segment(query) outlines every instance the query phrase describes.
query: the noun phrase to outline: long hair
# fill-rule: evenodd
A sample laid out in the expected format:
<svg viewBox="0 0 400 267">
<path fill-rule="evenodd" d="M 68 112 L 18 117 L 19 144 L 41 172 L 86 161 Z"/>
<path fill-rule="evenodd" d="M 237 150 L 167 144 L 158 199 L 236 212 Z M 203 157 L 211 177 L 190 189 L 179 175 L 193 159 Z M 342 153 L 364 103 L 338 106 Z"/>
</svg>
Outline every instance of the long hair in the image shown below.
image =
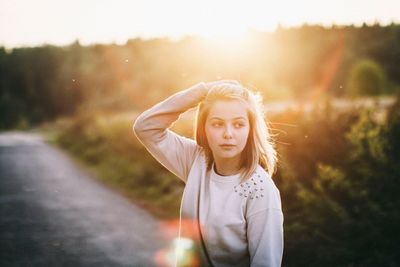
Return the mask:
<svg viewBox="0 0 400 267">
<path fill-rule="evenodd" d="M 242 182 L 250 178 L 256 170 L 258 163 L 272 176 L 275 170 L 277 160 L 275 146 L 268 129 L 264 116 L 262 98 L 259 93 L 255 93 L 244 87 L 238 81 L 230 81 L 228 82 L 220 83 L 210 88 L 204 100 L 198 105 L 197 110 L 195 127 L 195 139 L 198 145 L 204 148 L 207 161 L 207 169 L 210 170 L 214 161 L 212 152 L 207 140 L 205 129 L 205 124 L 211 107 L 216 101 L 227 100 L 238 100 L 243 102 L 246 106 L 250 126 L 248 138 L 244 149 L 241 154 L 241 178 Z"/>
</svg>

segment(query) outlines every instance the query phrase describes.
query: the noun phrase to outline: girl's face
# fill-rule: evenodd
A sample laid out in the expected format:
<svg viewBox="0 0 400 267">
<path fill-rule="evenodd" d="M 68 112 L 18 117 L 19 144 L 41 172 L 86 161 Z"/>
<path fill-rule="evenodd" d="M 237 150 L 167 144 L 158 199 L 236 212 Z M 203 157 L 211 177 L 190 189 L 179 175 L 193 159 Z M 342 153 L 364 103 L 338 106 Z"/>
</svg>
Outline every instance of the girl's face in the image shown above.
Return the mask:
<svg viewBox="0 0 400 267">
<path fill-rule="evenodd" d="M 241 153 L 245 147 L 249 133 L 250 125 L 245 104 L 238 100 L 226 100 L 224 101 L 216 101 L 211 107 L 205 123 L 205 131 L 208 143 L 212 151 L 215 160 L 233 159 L 234 158 L 239 160 Z"/>
</svg>

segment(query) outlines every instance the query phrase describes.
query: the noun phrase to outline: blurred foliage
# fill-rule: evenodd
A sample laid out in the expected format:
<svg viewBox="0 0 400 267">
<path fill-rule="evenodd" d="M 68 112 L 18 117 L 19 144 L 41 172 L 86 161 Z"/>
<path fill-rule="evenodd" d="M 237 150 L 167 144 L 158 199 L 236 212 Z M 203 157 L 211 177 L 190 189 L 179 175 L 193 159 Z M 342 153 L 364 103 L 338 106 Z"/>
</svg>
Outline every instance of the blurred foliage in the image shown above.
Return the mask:
<svg viewBox="0 0 400 267">
<path fill-rule="evenodd" d="M 176 41 L 161 38 L 157 39 L 143 40 L 139 38 L 130 40 L 124 45 L 101 45 L 81 46 L 78 42 L 62 47 L 48 45 L 40 47 L 23 47 L 10 50 L 0 47 L 0 129 L 19 127 L 21 118 L 25 118 L 27 125 L 34 125 L 40 122 L 53 119 L 61 115 L 71 115 L 89 110 L 113 111 L 142 110 L 173 93 L 201 80 L 236 79 L 253 88 L 259 89 L 268 101 L 292 97 L 305 100 L 322 91 L 334 96 L 344 96 L 350 93 L 346 85 L 352 67 L 363 59 L 371 60 L 381 67 L 386 78 L 385 91 L 391 92 L 400 90 L 400 69 L 398 65 L 400 57 L 400 25 L 394 24 L 383 26 L 376 24 L 362 27 L 349 26 L 325 28 L 321 26 L 305 25 L 298 28 L 279 28 L 273 33 L 249 32 L 248 38 L 241 43 L 218 44 L 196 37 L 189 37 Z M 376 87 L 366 91 L 365 93 L 376 92 Z M 367 76 L 360 81 L 369 81 Z"/>
<path fill-rule="evenodd" d="M 283 143 L 279 147 L 282 162 L 275 179 L 281 192 L 285 216 L 285 249 L 284 266 L 396 266 L 400 264 L 398 237 L 400 233 L 400 213 L 398 209 L 400 202 L 399 192 L 400 188 L 400 111 L 398 98 L 397 103 L 391 107 L 384 120 L 377 120 L 374 115 L 375 109 L 356 109 L 343 113 L 337 110 L 333 113 L 326 107 L 325 111 L 315 109 L 312 113 L 293 116 L 292 122 L 296 127 L 277 140 Z M 286 122 L 288 113 L 275 119 Z"/>
</svg>

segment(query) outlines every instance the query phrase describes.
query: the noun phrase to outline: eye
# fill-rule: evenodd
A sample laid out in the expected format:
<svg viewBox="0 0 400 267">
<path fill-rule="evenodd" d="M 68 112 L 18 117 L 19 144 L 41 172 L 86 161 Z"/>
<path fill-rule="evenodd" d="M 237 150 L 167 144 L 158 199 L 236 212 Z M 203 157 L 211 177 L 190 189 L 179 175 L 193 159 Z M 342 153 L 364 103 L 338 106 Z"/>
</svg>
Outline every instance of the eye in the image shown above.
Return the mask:
<svg viewBox="0 0 400 267">
<path fill-rule="evenodd" d="M 245 126 L 245 124 L 241 122 L 235 122 L 234 125 L 235 128 L 241 128 Z"/>
<path fill-rule="evenodd" d="M 223 123 L 221 122 L 212 122 L 211 126 L 212 125 L 214 127 L 222 127 L 223 125 Z"/>
</svg>

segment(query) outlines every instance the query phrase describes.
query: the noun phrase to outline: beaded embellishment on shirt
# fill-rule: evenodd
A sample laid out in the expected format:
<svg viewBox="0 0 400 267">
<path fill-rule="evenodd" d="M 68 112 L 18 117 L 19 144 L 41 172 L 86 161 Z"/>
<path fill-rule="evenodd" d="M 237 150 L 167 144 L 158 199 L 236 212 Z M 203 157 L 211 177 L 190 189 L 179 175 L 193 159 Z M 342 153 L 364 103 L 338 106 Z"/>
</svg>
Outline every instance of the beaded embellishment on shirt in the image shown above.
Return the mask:
<svg viewBox="0 0 400 267">
<path fill-rule="evenodd" d="M 261 185 L 266 182 L 263 180 L 259 174 L 255 173 L 250 179 L 245 182 L 239 184 L 234 186 L 234 192 L 245 198 L 256 199 L 264 197 L 264 189 Z"/>
</svg>

